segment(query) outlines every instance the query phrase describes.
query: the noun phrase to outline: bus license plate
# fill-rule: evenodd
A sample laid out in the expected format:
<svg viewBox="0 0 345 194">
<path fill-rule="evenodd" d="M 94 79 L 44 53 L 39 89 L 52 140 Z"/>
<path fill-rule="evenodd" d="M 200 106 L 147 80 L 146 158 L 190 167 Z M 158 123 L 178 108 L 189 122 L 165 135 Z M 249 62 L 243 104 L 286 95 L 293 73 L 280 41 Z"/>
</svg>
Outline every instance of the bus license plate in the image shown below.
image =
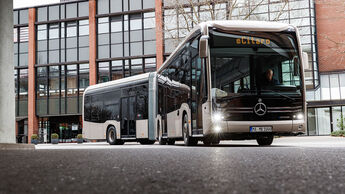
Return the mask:
<svg viewBox="0 0 345 194">
<path fill-rule="evenodd" d="M 267 127 L 262 126 L 260 127 L 250 127 L 250 132 L 272 132 L 272 127 L 270 126 L 265 126 Z"/>
</svg>

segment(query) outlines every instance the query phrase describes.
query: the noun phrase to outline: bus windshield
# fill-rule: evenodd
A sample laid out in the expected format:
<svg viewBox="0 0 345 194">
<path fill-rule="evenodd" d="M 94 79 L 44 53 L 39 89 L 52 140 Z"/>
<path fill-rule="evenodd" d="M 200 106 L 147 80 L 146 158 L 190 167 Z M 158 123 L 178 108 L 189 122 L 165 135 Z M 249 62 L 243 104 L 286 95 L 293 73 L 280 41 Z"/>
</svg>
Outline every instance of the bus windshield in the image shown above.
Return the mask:
<svg viewBox="0 0 345 194">
<path fill-rule="evenodd" d="M 297 96 L 301 96 L 300 61 L 295 32 L 261 32 L 239 31 L 223 32 L 219 30 L 213 29 L 210 32 L 210 48 L 212 89 L 211 90 L 212 95 L 216 100 L 225 99 L 247 95 L 276 95 L 282 97 Z"/>
</svg>

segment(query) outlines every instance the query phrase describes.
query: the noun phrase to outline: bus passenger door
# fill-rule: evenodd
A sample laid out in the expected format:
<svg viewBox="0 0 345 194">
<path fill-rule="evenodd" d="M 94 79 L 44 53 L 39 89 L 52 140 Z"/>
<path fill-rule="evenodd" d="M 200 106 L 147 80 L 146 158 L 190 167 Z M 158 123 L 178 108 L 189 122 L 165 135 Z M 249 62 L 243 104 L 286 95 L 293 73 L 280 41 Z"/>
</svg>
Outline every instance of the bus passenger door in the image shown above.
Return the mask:
<svg viewBox="0 0 345 194">
<path fill-rule="evenodd" d="M 200 59 L 199 57 L 196 57 L 192 59 L 191 80 L 192 88 L 191 92 L 192 92 L 191 96 L 192 126 L 192 134 L 195 135 L 199 134 L 203 134 L 203 104 L 206 100 L 207 94 L 206 89 L 207 91 L 207 86 L 205 76 L 205 63 L 204 59 Z"/>
<path fill-rule="evenodd" d="M 136 135 L 135 116 L 135 96 L 130 96 L 132 97 L 125 97 L 121 99 L 121 137 L 135 137 Z"/>
</svg>

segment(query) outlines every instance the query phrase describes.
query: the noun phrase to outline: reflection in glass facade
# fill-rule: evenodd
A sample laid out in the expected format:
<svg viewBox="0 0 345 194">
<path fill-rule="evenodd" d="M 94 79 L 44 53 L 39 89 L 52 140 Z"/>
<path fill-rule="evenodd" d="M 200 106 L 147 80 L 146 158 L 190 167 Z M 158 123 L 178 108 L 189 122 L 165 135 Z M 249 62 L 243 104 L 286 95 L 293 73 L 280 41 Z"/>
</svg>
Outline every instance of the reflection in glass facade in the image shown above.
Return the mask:
<svg viewBox="0 0 345 194">
<path fill-rule="evenodd" d="M 155 71 L 156 40 L 155 33 L 155 22 L 154 1 L 152 0 L 135 1 L 129 0 L 101 0 L 97 2 L 98 7 L 97 12 L 97 57 L 98 83 L 105 82 L 143 73 L 146 72 Z M 123 11 L 131 11 L 131 14 L 123 14 Z M 117 5 L 123 5 L 122 9 Z"/>
</svg>

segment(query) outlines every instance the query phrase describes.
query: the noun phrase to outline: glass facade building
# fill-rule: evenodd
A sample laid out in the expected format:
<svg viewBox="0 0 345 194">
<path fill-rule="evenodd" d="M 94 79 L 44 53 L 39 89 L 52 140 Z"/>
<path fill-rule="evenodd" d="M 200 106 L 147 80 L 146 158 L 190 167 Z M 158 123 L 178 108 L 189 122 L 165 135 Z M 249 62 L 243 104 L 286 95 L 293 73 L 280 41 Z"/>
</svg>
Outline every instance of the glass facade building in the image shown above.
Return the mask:
<svg viewBox="0 0 345 194">
<path fill-rule="evenodd" d="M 82 0 L 78 1 L 64 1 L 54 4 L 14 10 L 14 70 L 16 89 L 16 110 L 18 134 L 18 142 L 26 142 L 30 139 L 28 131 L 39 134 L 42 142 L 49 142 L 50 133 L 56 133 L 60 134 L 61 141 L 71 141 L 82 129 L 82 96 L 85 88 L 92 84 L 101 83 L 147 72 L 155 71 L 161 64 L 160 59 L 167 58 L 177 45 L 197 23 L 208 20 L 237 19 L 275 21 L 294 24 L 300 29 L 303 50 L 309 54 L 309 64 L 305 69 L 306 75 L 305 79 L 307 87 L 309 135 L 321 135 L 328 134 L 333 130 L 338 130 L 335 120 L 340 115 L 345 113 L 345 73 L 337 73 L 319 74 L 318 65 L 315 13 L 315 2 L 311 0 L 293 0 L 289 1 L 271 0 L 263 0 L 257 1 L 241 0 L 235 5 L 227 1 L 212 1 L 218 3 L 209 3 L 210 1 L 198 0 L 192 1 L 158 0 Z M 30 104 L 35 106 L 34 111 L 30 110 Z M 333 106 L 323 102 L 334 102 Z M 34 48 L 32 53 L 29 48 Z M 29 17 L 30 13 L 35 17 Z"/>
</svg>

